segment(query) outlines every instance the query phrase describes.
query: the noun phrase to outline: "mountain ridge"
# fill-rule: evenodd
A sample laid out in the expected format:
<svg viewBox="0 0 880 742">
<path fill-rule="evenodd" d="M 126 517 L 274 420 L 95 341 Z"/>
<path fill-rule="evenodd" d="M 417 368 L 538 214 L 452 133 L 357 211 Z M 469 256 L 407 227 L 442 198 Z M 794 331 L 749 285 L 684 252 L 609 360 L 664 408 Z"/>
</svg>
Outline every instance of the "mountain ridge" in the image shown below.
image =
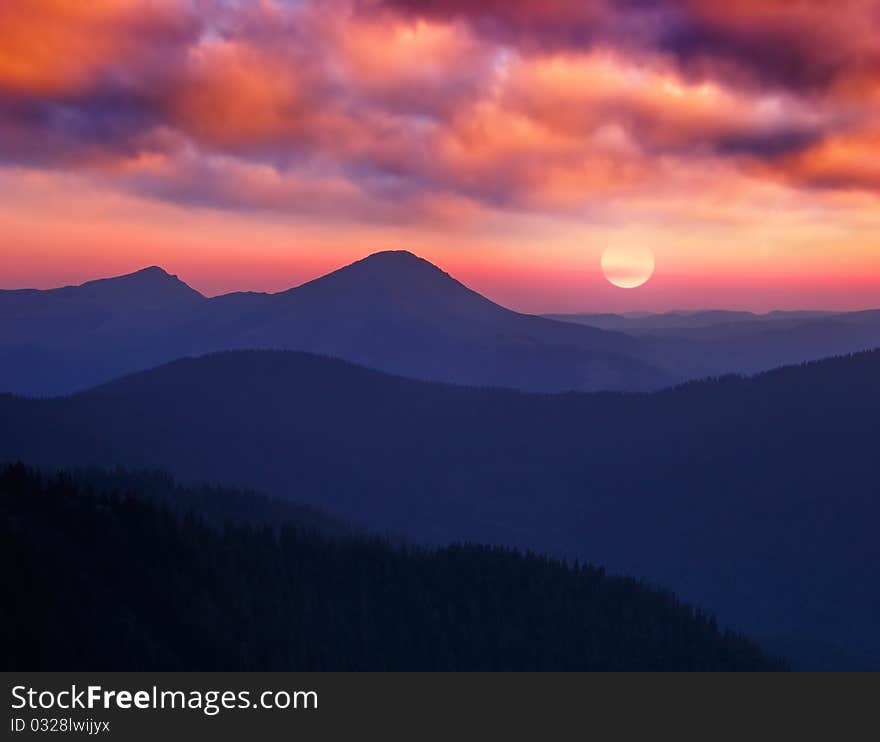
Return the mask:
<svg viewBox="0 0 880 742">
<path fill-rule="evenodd" d="M 689 379 L 733 373 L 754 373 L 780 366 L 880 346 L 880 310 L 835 314 L 816 312 L 775 312 L 764 315 L 720 310 L 631 315 L 558 315 L 551 317 L 519 313 L 491 301 L 430 262 L 407 250 L 377 252 L 315 279 L 277 293 L 237 292 L 206 298 L 156 265 L 127 275 L 49 291 L 0 292 L 0 390 L 39 395 L 67 393 L 178 358 L 223 350 L 286 349 L 336 357 L 391 373 L 429 381 L 541 391 L 654 390 Z"/>
<path fill-rule="evenodd" d="M 668 588 L 715 613 L 752 636 L 792 637 L 804 645 L 840 640 L 851 656 L 880 657 L 875 628 L 880 616 L 880 548 L 874 532 L 880 509 L 876 494 L 880 465 L 876 455 L 876 421 L 880 416 L 880 350 L 790 367 L 748 378 L 732 377 L 691 383 L 653 393 L 534 394 L 510 390 L 469 388 L 396 377 L 333 358 L 281 351 L 239 351 L 183 359 L 68 397 L 39 400 L 0 396 L 0 458 L 24 460 L 45 468 L 95 465 L 166 469 L 186 481 L 215 481 L 281 496 L 296 490 L 299 499 L 346 520 L 427 543 L 471 540 L 585 559 Z"/>
<path fill-rule="evenodd" d="M 480 295 L 429 262 L 406 251 L 379 252 L 302 285 L 274 294 L 236 293 L 191 301 L 152 312 L 86 313 L 75 322 L 68 318 L 53 328 L 50 318 L 19 315 L 0 325 L 0 378 L 0 389 L 33 394 L 53 394 L 74 391 L 141 368 L 148 368 L 180 357 L 222 350 L 276 348 L 331 355 L 392 373 L 423 379 L 484 386 L 502 386 L 542 391 L 608 388 L 656 388 L 675 381 L 675 377 L 638 357 L 639 342 L 627 335 L 568 324 L 511 311 Z M 116 282 L 152 280 L 167 274 L 156 267 Z"/>
<path fill-rule="evenodd" d="M 438 549 L 396 544 L 377 535 L 323 530 L 322 514 L 266 499 L 262 518 L 240 512 L 241 493 L 218 488 L 182 488 L 156 481 L 156 474 L 60 472 L 48 478 L 16 465 L 0 471 L 0 558 L 21 568 L 0 573 L 0 587 L 9 595 L 29 595 L 0 612 L 3 670 L 314 670 L 785 670 L 785 663 L 762 652 L 755 643 L 720 627 L 714 617 L 632 579 L 609 577 L 602 568 L 569 564 L 507 549 L 457 544 Z M 91 590 L 92 600 L 79 600 L 83 590 Z M 163 600 L 143 600 L 158 593 Z M 167 610 L 185 604 L 186 611 Z"/>
<path fill-rule="evenodd" d="M 166 298 L 175 295 L 180 298 L 205 299 L 203 295 L 176 276 L 157 265 L 152 265 L 121 275 L 88 280 L 79 284 L 71 284 L 55 288 L 43 289 L 26 288 L 20 289 L 0 289 L 0 297 L 23 296 L 70 299 L 79 296 L 87 296 L 91 298 L 111 298 L 118 299 L 120 290 L 130 291 L 134 288 L 142 291 L 163 292 Z M 131 299 L 130 292 L 126 298 Z M 163 298 L 154 294 L 155 298 Z"/>
</svg>

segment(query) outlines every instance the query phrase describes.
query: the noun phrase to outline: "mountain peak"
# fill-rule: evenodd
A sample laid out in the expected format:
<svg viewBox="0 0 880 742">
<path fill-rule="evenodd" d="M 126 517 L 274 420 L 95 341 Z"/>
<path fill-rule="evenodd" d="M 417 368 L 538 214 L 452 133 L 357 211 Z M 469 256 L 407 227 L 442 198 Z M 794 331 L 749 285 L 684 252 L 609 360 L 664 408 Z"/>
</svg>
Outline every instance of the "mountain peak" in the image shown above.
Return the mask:
<svg viewBox="0 0 880 742">
<path fill-rule="evenodd" d="M 410 251 L 409 250 L 384 250 L 375 252 L 356 262 L 373 261 L 383 260 L 386 261 L 407 262 L 420 261 L 428 262 Z"/>
<path fill-rule="evenodd" d="M 138 270 L 126 275 L 135 276 L 154 277 L 177 278 L 177 276 L 169 273 L 164 269 L 157 265 L 153 265 Z"/>
<path fill-rule="evenodd" d="M 94 280 L 68 289 L 102 298 L 117 298 L 129 304 L 140 306 L 160 305 L 204 298 L 199 292 L 189 286 L 176 275 L 171 274 L 159 266 L 152 265 L 130 273 L 114 277 Z"/>
<path fill-rule="evenodd" d="M 336 297 L 344 297 L 347 302 L 366 301 L 380 297 L 393 297 L 417 296 L 424 299 L 428 296 L 477 296 L 454 278 L 432 263 L 406 250 L 389 250 L 374 253 L 308 283 L 284 293 L 288 295 L 330 290 L 336 291 Z M 489 302 L 479 296 L 481 302 Z"/>
<path fill-rule="evenodd" d="M 154 283 L 161 282 L 177 282 L 184 283 L 175 275 L 171 274 L 163 268 L 157 265 L 152 265 L 129 273 L 114 277 L 87 282 L 93 284 L 103 281 L 135 281 L 140 282 L 149 281 Z"/>
<path fill-rule="evenodd" d="M 429 269 L 434 272 L 444 275 L 448 275 L 437 266 L 407 250 L 387 250 L 373 253 L 351 264 L 345 268 L 365 267 L 403 270 L 422 269 Z"/>
</svg>

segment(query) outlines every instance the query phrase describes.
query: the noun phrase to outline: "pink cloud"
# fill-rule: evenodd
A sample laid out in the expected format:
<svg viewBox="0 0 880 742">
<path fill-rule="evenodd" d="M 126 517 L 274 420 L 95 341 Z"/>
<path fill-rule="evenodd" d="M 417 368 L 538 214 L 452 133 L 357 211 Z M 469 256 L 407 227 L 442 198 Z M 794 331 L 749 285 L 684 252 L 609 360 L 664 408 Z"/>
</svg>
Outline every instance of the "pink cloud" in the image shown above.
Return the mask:
<svg viewBox="0 0 880 742">
<path fill-rule="evenodd" d="M 126 189 L 185 204 L 324 214 L 393 221 L 474 217 L 484 208 L 571 212 L 597 199 L 613 199 L 653 187 L 660 194 L 671 172 L 716 164 L 796 186 L 880 191 L 871 163 L 876 157 L 878 26 L 863 22 L 877 14 L 877 2 L 850 0 L 829 13 L 823 3 L 746 2 L 726 5 L 688 0 L 646 3 L 439 0 L 259 2 L 106 0 L 80 4 L 42 0 L 0 8 L 0 157 L 8 163 L 82 171 Z"/>
</svg>

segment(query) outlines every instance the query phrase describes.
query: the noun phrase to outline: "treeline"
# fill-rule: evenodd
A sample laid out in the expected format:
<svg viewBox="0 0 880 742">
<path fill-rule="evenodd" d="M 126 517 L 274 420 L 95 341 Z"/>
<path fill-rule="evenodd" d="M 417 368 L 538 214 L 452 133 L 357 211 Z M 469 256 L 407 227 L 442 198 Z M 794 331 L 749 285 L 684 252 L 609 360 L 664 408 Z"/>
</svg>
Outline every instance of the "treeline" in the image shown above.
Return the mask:
<svg viewBox="0 0 880 742">
<path fill-rule="evenodd" d="M 47 478 L 19 464 L 0 470 L 0 549 L 2 553 L 2 652 L 4 670 L 777 670 L 785 667 L 743 636 L 720 630 L 713 618 L 635 580 L 609 577 L 601 569 L 503 549 L 469 545 L 427 550 L 343 531 L 328 532 L 294 516 L 270 526 L 239 519 L 219 528 L 188 507 L 180 507 L 168 498 L 143 497 L 143 474 L 126 487 L 124 473 L 60 474 Z M 188 504 L 198 496 L 168 481 L 164 493 L 175 492 Z M 231 495 L 219 489 L 212 490 L 219 503 Z"/>
<path fill-rule="evenodd" d="M 207 524 L 222 528 L 228 521 L 258 525 L 268 523 L 293 524 L 302 529 L 319 531 L 332 536 L 354 535 L 361 530 L 345 521 L 328 515 L 317 507 L 268 496 L 256 490 L 206 484 L 183 486 L 169 473 L 161 470 L 117 468 L 81 467 L 64 469 L 64 476 L 74 487 L 100 491 L 121 493 L 167 506 L 182 516 L 194 510 Z"/>
</svg>

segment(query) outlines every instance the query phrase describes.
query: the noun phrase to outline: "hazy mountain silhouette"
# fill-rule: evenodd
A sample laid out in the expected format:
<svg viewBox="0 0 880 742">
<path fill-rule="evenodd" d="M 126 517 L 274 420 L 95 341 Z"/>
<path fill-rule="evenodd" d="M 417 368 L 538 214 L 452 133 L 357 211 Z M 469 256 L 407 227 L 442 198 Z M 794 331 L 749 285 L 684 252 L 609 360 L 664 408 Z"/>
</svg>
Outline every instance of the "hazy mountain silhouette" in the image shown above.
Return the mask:
<svg viewBox="0 0 880 742">
<path fill-rule="evenodd" d="M 430 263 L 406 251 L 390 251 L 375 254 L 297 288 L 274 295 L 234 294 L 217 298 L 187 327 L 187 335 L 197 339 L 197 351 L 224 348 L 285 348 L 330 355 L 410 377 L 474 385 L 505 386 L 533 390 L 652 388 L 669 382 L 673 378 L 632 357 L 638 353 L 639 342 L 623 334 L 584 328 L 572 333 L 570 325 L 507 310 L 472 291 Z"/>
<path fill-rule="evenodd" d="M 673 311 L 662 313 L 639 312 L 622 314 L 606 313 L 547 314 L 542 316 L 560 321 L 570 322 L 603 329 L 637 333 L 654 330 L 685 329 L 720 326 L 746 322 L 754 323 L 784 320 L 802 320 L 828 317 L 843 313 L 824 311 L 777 311 L 761 314 L 745 311 L 715 310 L 701 310 L 697 311 Z"/>
<path fill-rule="evenodd" d="M 790 644 L 840 644 L 841 654 L 880 657 L 880 563 L 877 426 L 880 415 L 880 351 L 783 369 L 750 379 L 728 378 L 650 394 L 534 394 L 464 388 L 401 379 L 327 358 L 284 352 L 240 352 L 182 360 L 66 398 L 40 400 L 0 396 L 0 458 L 19 458 L 47 467 L 93 464 L 165 468 L 183 477 L 255 487 L 317 505 L 354 522 L 433 543 L 462 539 L 523 547 L 584 558 L 672 589 L 754 636 L 790 637 Z"/>
<path fill-rule="evenodd" d="M 180 356 L 162 340 L 163 331 L 187 311 L 208 300 L 178 278 L 157 267 L 151 267 L 123 276 L 92 281 L 81 285 L 45 290 L 0 290 L 0 389 L 26 393 L 45 394 L 76 389 Z"/>
<path fill-rule="evenodd" d="M 776 312 L 765 315 L 717 311 L 627 315 L 554 315 L 552 319 L 510 311 L 472 291 L 432 264 L 405 251 L 379 252 L 304 285 L 277 294 L 238 292 L 208 299 L 156 266 L 124 276 L 59 289 L 0 291 L 0 390 L 35 395 L 68 393 L 182 357 L 232 349 L 290 349 L 333 356 L 410 378 L 537 391 L 652 390 L 682 381 L 733 372 L 753 373 L 784 365 L 880 346 L 880 312 L 839 314 L 816 312 Z"/>
<path fill-rule="evenodd" d="M 680 378 L 690 379 L 734 373 L 752 374 L 787 365 L 866 350 L 880 346 L 880 310 L 845 313 L 823 312 L 776 312 L 760 315 L 744 312 L 707 311 L 701 312 L 678 312 L 632 316 L 612 315 L 550 315 L 558 320 L 624 332 L 640 340 L 640 357 Z"/>
<path fill-rule="evenodd" d="M 81 285 L 44 290 L 30 289 L 0 290 L 0 335 L 5 346 L 15 341 L 31 341 L 51 339 L 63 339 L 71 333 L 100 331 L 102 325 L 119 320 L 116 315 L 188 306 L 204 300 L 203 296 L 175 276 L 170 275 L 160 268 L 154 266 L 118 277 L 90 281 Z"/>
<path fill-rule="evenodd" d="M 410 377 L 477 385 L 505 386 L 538 391 L 659 388 L 676 378 L 638 359 L 639 341 L 625 335 L 553 321 L 504 309 L 469 289 L 428 262 L 406 252 L 380 252 L 305 285 L 277 294 L 233 293 L 208 300 L 158 269 L 53 292 L 25 291 L 26 302 L 5 314 L 0 336 L 0 390 L 34 394 L 64 393 L 176 358 L 218 350 L 260 348 L 292 349 L 331 355 Z M 56 305 L 71 316 L 58 316 Z"/>
</svg>

